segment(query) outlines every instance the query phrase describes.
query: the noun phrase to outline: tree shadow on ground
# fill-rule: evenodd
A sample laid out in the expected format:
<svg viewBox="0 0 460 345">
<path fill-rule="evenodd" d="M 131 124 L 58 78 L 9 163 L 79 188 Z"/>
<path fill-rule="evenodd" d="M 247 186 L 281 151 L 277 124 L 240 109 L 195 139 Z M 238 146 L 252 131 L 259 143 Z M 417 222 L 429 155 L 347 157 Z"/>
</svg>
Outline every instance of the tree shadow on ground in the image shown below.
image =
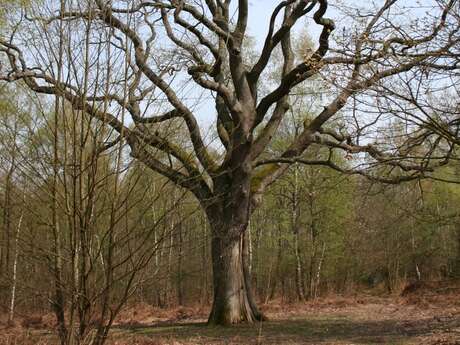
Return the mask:
<svg viewBox="0 0 460 345">
<path fill-rule="evenodd" d="M 253 325 L 238 325 L 230 327 L 209 327 L 204 323 L 166 323 L 158 324 L 147 327 L 139 325 L 132 327 L 124 326 L 122 332 L 154 338 L 173 339 L 181 344 L 401 344 L 414 343 L 416 338 L 437 334 L 447 333 L 460 326 L 460 318 L 453 318 L 441 320 L 436 318 L 421 320 L 394 320 L 372 321 L 357 321 L 344 318 L 322 319 L 297 319 L 277 320 L 260 323 Z"/>
</svg>

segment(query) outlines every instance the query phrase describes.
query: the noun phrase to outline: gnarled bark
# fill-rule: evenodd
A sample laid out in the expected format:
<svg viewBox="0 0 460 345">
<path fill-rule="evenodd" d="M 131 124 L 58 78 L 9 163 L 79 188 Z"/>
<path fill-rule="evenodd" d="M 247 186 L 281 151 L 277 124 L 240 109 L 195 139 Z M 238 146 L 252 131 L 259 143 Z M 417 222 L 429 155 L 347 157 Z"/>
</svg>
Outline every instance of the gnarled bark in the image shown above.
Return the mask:
<svg viewBox="0 0 460 345">
<path fill-rule="evenodd" d="M 245 239 L 246 224 L 231 225 L 221 221 L 212 224 L 212 259 L 214 294 L 211 312 L 208 320 L 208 324 L 215 325 L 229 325 L 244 322 L 252 323 L 256 321 L 266 319 L 257 307 L 251 289 L 250 275 L 248 269 Z"/>
</svg>

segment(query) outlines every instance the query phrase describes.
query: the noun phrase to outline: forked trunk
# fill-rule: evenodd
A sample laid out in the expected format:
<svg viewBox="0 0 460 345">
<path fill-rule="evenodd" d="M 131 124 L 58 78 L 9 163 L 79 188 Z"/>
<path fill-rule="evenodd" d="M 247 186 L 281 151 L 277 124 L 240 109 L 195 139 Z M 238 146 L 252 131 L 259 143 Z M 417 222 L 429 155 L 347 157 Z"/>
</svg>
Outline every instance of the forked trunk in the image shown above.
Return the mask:
<svg viewBox="0 0 460 345">
<path fill-rule="evenodd" d="M 239 229 L 225 229 L 226 231 L 219 229 L 213 230 L 212 247 L 213 278 L 214 288 L 214 296 L 212 308 L 208 323 L 212 325 L 229 325 L 244 322 L 251 323 L 264 318 L 257 308 L 252 295 L 249 273 L 246 266 L 247 262 L 244 253 L 245 246 L 244 241 L 244 232 L 239 231 L 242 227 L 238 227 Z"/>
</svg>

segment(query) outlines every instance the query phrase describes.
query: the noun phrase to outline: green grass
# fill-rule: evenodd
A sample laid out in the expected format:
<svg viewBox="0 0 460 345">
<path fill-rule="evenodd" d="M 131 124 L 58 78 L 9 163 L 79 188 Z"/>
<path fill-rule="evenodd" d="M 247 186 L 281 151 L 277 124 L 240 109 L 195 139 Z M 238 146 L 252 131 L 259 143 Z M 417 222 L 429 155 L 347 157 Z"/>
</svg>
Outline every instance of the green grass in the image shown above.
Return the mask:
<svg viewBox="0 0 460 345">
<path fill-rule="evenodd" d="M 209 327 L 204 324 L 192 323 L 155 325 L 150 327 L 135 327 L 119 328 L 114 331 L 115 337 L 138 336 L 154 339 L 173 339 L 181 344 L 389 344 L 402 345 L 410 342 L 411 334 L 405 334 L 395 321 L 372 321 L 358 322 L 341 317 L 331 318 L 310 318 L 270 321 L 253 325 L 238 325 L 230 327 Z M 413 336 L 418 335 L 414 332 Z"/>
</svg>

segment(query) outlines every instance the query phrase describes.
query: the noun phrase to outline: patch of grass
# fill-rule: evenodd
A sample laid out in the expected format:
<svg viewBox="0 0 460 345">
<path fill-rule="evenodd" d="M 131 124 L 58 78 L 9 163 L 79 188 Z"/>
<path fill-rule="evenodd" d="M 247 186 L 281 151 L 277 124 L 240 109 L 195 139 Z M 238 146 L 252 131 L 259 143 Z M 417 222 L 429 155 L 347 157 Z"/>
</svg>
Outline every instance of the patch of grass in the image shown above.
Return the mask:
<svg viewBox="0 0 460 345">
<path fill-rule="evenodd" d="M 209 327 L 204 324 L 191 323 L 160 325 L 119 330 L 115 332 L 122 336 L 142 336 L 154 339 L 158 338 L 173 339 L 180 344 L 323 344 L 393 344 L 398 345 L 405 344 L 411 337 L 402 333 L 395 323 L 391 321 L 365 322 L 357 322 L 339 317 L 337 318 L 319 318 L 280 320 L 271 321 L 250 325 L 237 325 L 230 327 Z"/>
</svg>

